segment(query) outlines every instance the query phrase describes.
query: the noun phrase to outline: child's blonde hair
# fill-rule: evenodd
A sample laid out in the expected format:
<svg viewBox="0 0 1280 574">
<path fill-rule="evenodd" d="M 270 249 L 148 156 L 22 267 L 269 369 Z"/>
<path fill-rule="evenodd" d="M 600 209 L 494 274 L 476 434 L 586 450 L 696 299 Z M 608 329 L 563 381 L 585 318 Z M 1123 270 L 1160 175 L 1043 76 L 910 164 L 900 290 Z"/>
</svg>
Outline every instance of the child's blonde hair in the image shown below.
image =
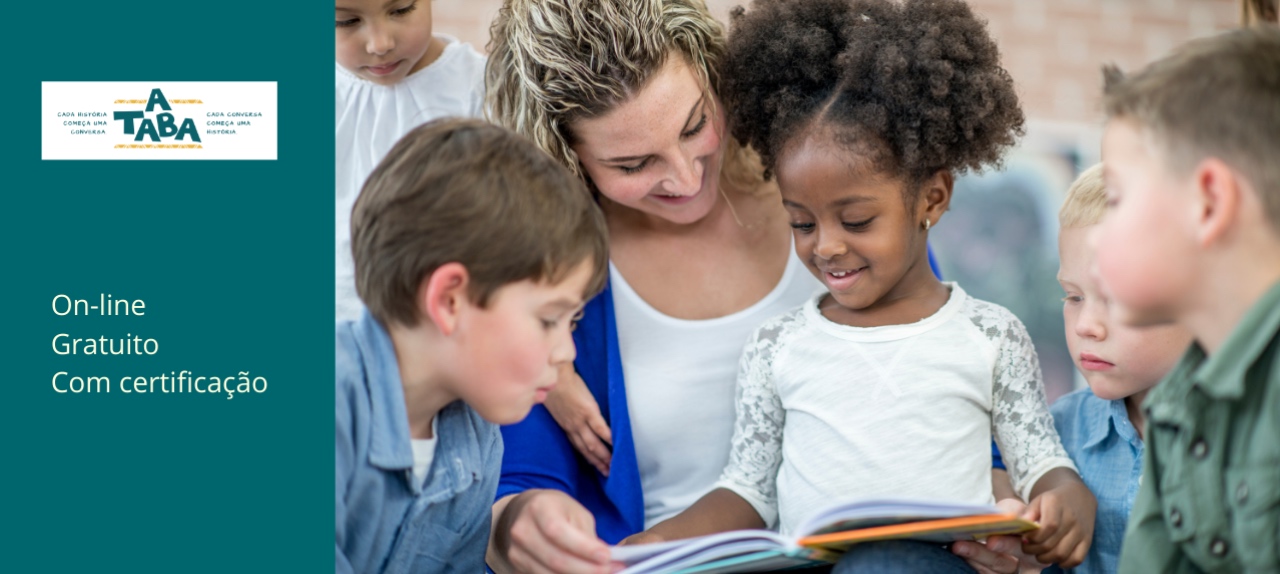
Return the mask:
<svg viewBox="0 0 1280 574">
<path fill-rule="evenodd" d="M 1083 171 L 1070 186 L 1059 213 L 1060 228 L 1064 229 L 1088 227 L 1099 223 L 1104 215 L 1106 202 L 1103 175 L 1103 165 L 1098 163 Z"/>
</svg>

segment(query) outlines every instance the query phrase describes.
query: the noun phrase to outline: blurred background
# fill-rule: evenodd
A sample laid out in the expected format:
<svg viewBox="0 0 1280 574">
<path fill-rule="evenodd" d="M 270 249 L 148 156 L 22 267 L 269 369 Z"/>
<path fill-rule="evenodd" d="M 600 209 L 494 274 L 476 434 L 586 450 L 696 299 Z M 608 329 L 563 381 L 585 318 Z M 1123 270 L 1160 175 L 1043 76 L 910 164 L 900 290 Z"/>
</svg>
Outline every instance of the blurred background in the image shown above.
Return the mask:
<svg viewBox="0 0 1280 574">
<path fill-rule="evenodd" d="M 1057 283 L 1057 211 L 1067 187 L 1079 172 L 1098 160 L 1102 118 L 1100 103 L 1102 64 L 1113 63 L 1129 71 L 1160 57 L 1184 41 L 1240 26 L 1240 0 L 968 0 L 976 12 L 985 19 L 1001 50 L 1004 65 L 1015 81 L 1028 121 L 1026 138 L 1005 159 L 1003 170 L 959 178 L 951 212 L 934 228 L 932 243 L 947 279 L 958 281 L 971 295 L 1007 306 L 1026 324 L 1039 353 L 1050 402 L 1079 385 L 1065 344 L 1061 306 L 1062 293 Z M 456 37 L 484 52 L 491 22 L 502 0 L 433 0 L 434 31 Z M 711 12 L 724 23 L 732 7 L 747 3 L 741 0 L 707 0 Z"/>
</svg>

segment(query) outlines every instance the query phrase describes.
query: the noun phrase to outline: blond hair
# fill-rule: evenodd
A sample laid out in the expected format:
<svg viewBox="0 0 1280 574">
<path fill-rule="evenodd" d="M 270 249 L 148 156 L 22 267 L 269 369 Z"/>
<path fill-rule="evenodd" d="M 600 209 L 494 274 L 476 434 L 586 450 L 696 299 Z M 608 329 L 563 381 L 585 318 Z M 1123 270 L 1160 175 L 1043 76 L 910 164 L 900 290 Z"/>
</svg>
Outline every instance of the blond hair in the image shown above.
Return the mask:
<svg viewBox="0 0 1280 574">
<path fill-rule="evenodd" d="M 711 16 L 702 0 L 506 0 L 491 27 L 486 74 L 487 112 L 491 120 L 524 135 L 576 175 L 590 182 L 571 146 L 575 142 L 570 127 L 576 120 L 601 116 L 642 89 L 673 53 L 687 61 L 706 91 L 716 95 L 720 85 L 720 68 L 726 49 L 723 27 Z M 761 181 L 758 158 L 729 137 L 721 180 L 733 183 L 735 189 L 758 188 Z"/>
<path fill-rule="evenodd" d="M 1272 227 L 1280 226 L 1280 161 L 1276 161 L 1276 150 L 1280 148 L 1280 49 L 1280 27 L 1256 26 L 1189 42 L 1170 55 L 1131 75 L 1125 75 L 1112 65 L 1104 69 L 1104 106 L 1109 119 L 1132 120 L 1153 142 L 1164 168 L 1173 174 L 1186 175 L 1206 157 L 1223 160 L 1242 175 L 1256 190 Z"/>
<path fill-rule="evenodd" d="M 1064 229 L 1087 227 L 1100 223 L 1105 212 L 1106 203 L 1102 164 L 1098 163 L 1084 170 L 1070 186 L 1059 212 L 1059 226 Z"/>
</svg>

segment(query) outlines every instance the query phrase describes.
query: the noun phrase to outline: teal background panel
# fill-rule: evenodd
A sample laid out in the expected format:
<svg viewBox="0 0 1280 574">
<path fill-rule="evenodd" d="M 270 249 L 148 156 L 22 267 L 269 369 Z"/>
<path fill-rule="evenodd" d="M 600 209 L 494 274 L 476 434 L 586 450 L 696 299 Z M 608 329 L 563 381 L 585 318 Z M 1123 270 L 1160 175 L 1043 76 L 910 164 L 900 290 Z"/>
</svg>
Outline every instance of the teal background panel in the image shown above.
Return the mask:
<svg viewBox="0 0 1280 574">
<path fill-rule="evenodd" d="M 8 57 L 0 102 L 7 117 L 0 144 L 2 245 L 0 357 L 8 368 L 0 388 L 1 572 L 126 572 L 130 573 L 323 572 L 331 570 L 332 294 L 333 93 L 329 5 L 303 2 L 197 3 L 147 1 L 120 3 L 75 0 L 56 3 L 7 3 L 3 54 Z M 41 81 L 151 81 L 277 81 L 278 161 L 40 161 Z M 269 379 L 267 393 L 235 396 L 197 395 L 55 394 L 50 384 L 54 373 L 155 376 L 184 369 L 205 375 L 244 372 Z M 55 333 L 84 337 L 155 337 L 161 350 L 154 356 L 57 356 L 51 348 Z M 59 293 L 95 301 L 100 293 L 146 302 L 142 317 L 57 317 L 50 304 Z"/>
</svg>

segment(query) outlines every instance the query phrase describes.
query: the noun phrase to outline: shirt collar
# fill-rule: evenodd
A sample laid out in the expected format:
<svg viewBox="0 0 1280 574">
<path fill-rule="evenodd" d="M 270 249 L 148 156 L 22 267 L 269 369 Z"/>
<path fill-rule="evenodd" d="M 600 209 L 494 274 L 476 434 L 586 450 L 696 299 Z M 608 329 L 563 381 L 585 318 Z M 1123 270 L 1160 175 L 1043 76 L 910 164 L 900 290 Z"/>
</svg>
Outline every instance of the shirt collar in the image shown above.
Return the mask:
<svg viewBox="0 0 1280 574">
<path fill-rule="evenodd" d="M 1244 395 L 1245 376 L 1272 342 L 1280 329 L 1280 282 L 1277 282 L 1254 303 L 1217 352 L 1206 359 L 1202 348 L 1197 342 L 1186 358 L 1193 360 L 1197 357 L 1204 359 L 1191 373 L 1191 380 L 1210 397 L 1218 399 L 1238 399 Z"/>
<path fill-rule="evenodd" d="M 1124 399 L 1106 400 L 1097 397 L 1090 392 L 1086 403 L 1085 440 L 1082 448 L 1091 449 L 1103 444 L 1108 437 L 1114 434 L 1130 444 L 1142 443 L 1129 418 Z"/>
<path fill-rule="evenodd" d="M 404 394 L 393 344 L 387 331 L 366 309 L 355 326 L 356 342 L 365 358 L 366 378 L 370 392 L 371 416 L 371 442 L 368 461 L 372 466 L 388 471 L 402 471 L 413 492 L 419 494 L 423 485 L 412 479 L 413 454 Z M 474 424 L 471 410 L 461 401 L 454 401 L 437 413 L 435 422 L 436 450 L 425 484 L 430 485 L 426 496 L 446 498 L 467 487 L 480 477 L 477 468 L 482 462 L 480 438 Z"/>
<path fill-rule="evenodd" d="M 365 376 L 370 393 L 371 415 L 371 440 L 369 459 L 371 465 L 386 470 L 412 469 L 413 455 L 403 390 L 393 344 L 387 331 L 366 309 L 354 329 L 357 344 L 364 358 Z"/>
</svg>

